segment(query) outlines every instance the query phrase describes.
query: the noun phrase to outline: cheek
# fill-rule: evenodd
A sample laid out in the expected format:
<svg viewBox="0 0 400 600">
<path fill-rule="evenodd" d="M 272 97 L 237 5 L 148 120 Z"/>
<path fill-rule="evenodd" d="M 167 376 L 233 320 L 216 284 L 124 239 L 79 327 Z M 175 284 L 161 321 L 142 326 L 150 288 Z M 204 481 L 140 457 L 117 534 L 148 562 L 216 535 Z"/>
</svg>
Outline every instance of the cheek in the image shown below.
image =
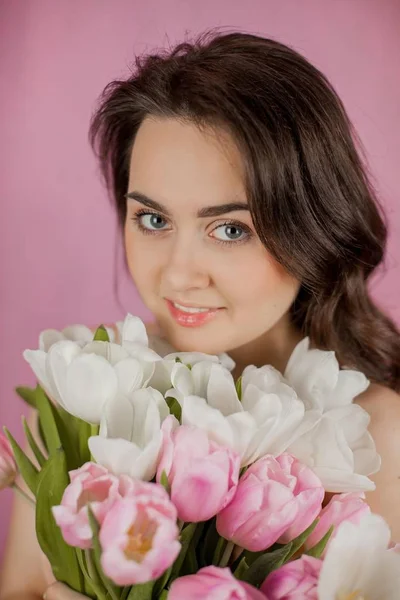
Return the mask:
<svg viewBox="0 0 400 600">
<path fill-rule="evenodd" d="M 125 251 L 126 259 L 131 276 L 139 292 L 148 285 L 151 280 L 153 272 L 155 268 L 155 263 L 152 252 L 146 243 L 146 239 L 143 239 L 128 230 L 125 234 Z"/>
<path fill-rule="evenodd" d="M 283 314 L 289 309 L 295 298 L 301 284 L 287 273 L 285 269 L 263 250 L 260 254 L 249 256 L 242 261 L 233 261 L 228 277 L 224 277 L 224 287 L 233 305 L 239 310 L 245 310 L 250 313 L 250 307 L 255 311 L 268 309 L 268 312 L 273 311 Z"/>
</svg>

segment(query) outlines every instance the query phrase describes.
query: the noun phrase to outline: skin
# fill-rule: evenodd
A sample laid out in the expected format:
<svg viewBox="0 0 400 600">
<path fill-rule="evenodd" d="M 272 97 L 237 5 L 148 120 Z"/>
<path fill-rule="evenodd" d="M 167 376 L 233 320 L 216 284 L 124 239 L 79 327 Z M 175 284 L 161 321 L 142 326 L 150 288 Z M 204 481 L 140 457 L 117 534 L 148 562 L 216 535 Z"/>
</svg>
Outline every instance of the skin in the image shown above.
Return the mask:
<svg viewBox="0 0 400 600">
<path fill-rule="evenodd" d="M 154 315 L 155 323 L 148 326 L 149 333 L 162 334 L 176 349 L 183 351 L 194 350 L 212 353 L 228 352 L 237 363 L 236 376 L 248 364 L 271 364 L 283 372 L 291 352 L 302 336 L 290 324 L 288 310 L 296 295 L 300 282 L 294 280 L 269 254 L 259 241 L 248 210 L 243 209 L 217 216 L 198 217 L 198 212 L 203 208 L 234 202 L 246 203 L 240 155 L 228 134 L 221 130 L 217 138 L 212 131 L 201 132 L 193 126 L 173 120 L 148 119 L 141 126 L 133 148 L 128 191 L 140 192 L 163 205 L 163 212 L 149 209 L 136 199 L 128 199 L 124 234 L 127 262 L 131 275 L 144 302 Z M 372 385 L 355 400 L 371 415 L 370 430 L 382 459 L 382 470 L 372 478 L 378 488 L 366 497 L 372 510 L 384 516 L 391 528 L 393 540 L 400 540 L 400 400 L 396 393 L 382 386 Z M 47 588 L 46 600 L 77 600 L 83 597 L 54 582 L 48 565 L 39 548 L 35 534 L 33 509 L 16 496 L 0 588 L 0 600 L 33 600 L 41 598 Z M 213 320 L 199 328 L 185 328 L 175 322 L 167 308 L 165 297 L 183 304 L 223 308 Z M 139 228 L 135 216 L 144 226 L 163 225 L 155 234 L 146 234 Z M 137 216 L 142 209 L 157 213 L 158 217 Z M 237 241 L 241 229 L 249 232 L 246 241 Z M 227 229 L 227 222 L 237 229 Z M 218 240 L 229 241 L 222 245 Z"/>
</svg>

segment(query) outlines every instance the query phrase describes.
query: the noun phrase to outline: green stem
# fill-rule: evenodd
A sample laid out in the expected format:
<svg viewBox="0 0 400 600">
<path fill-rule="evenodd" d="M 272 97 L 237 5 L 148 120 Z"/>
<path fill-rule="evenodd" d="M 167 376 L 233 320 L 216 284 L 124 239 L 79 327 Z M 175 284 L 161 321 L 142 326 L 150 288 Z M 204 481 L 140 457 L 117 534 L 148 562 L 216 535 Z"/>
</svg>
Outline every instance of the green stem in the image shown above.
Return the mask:
<svg viewBox="0 0 400 600">
<path fill-rule="evenodd" d="M 18 484 L 14 483 L 11 487 L 26 500 L 33 506 L 37 505 L 36 504 L 36 502 L 27 494 L 20 488 Z"/>
<path fill-rule="evenodd" d="M 227 545 L 226 546 L 222 557 L 220 563 L 219 567 L 225 567 L 228 565 L 235 545 L 233 541 L 228 541 Z"/>
<path fill-rule="evenodd" d="M 179 519 L 177 524 L 180 532 L 181 532 L 185 524 L 185 521 L 180 520 Z"/>
<path fill-rule="evenodd" d="M 83 555 L 79 549 L 76 554 L 78 559 L 79 564 L 84 577 L 88 584 L 92 589 L 95 595 L 97 596 L 98 600 L 107 600 L 106 596 L 102 590 L 90 576 L 88 572 L 85 563 L 84 565 Z"/>
<path fill-rule="evenodd" d="M 93 565 L 92 558 L 89 550 L 85 550 L 85 555 L 89 573 L 90 577 L 95 580 L 96 584 L 100 586 L 104 585 L 108 594 L 112 600 L 119 600 L 118 596 L 117 596 L 112 587 L 108 582 L 107 578 L 101 573 L 98 574 L 95 565 Z"/>
<path fill-rule="evenodd" d="M 131 586 L 125 586 L 122 591 L 120 600 L 126 600 L 130 592 L 131 588 Z"/>
</svg>

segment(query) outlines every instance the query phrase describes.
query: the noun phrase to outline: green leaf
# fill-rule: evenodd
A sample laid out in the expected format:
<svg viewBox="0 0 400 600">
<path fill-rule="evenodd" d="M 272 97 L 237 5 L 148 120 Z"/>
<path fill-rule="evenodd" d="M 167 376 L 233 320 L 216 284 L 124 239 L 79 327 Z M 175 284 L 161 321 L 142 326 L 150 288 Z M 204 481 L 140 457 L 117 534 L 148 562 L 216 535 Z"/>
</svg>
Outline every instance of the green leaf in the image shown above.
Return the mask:
<svg viewBox="0 0 400 600">
<path fill-rule="evenodd" d="M 246 560 L 246 556 L 243 556 L 240 561 L 238 565 L 234 571 L 234 575 L 236 579 L 243 580 L 245 577 L 245 575 L 249 569 L 249 566 Z"/>
<path fill-rule="evenodd" d="M 165 470 L 163 470 L 161 475 L 160 482 L 163 487 L 164 487 L 168 494 L 170 493 L 170 486 L 169 482 L 168 477 Z"/>
<path fill-rule="evenodd" d="M 216 517 L 210 520 L 204 524 L 204 530 L 202 542 L 199 546 L 199 561 L 201 567 L 207 566 L 213 564 L 213 558 L 218 541 L 221 539 L 216 529 Z"/>
<path fill-rule="evenodd" d="M 197 526 L 189 544 L 187 552 L 182 565 L 181 571 L 181 575 L 187 575 L 196 573 L 199 569 L 197 555 L 196 551 L 198 547 L 199 542 L 204 526 L 204 522 L 199 522 Z"/>
<path fill-rule="evenodd" d="M 84 552 L 82 549 L 76 547 L 75 550 L 78 561 L 81 571 L 83 575 L 83 583 L 84 587 L 83 591 L 84 595 L 94 599 L 99 600 L 102 598 L 102 590 L 98 589 L 95 583 L 91 578 L 88 572 Z"/>
<path fill-rule="evenodd" d="M 164 589 L 166 586 L 172 572 L 173 565 L 167 569 L 164 573 L 164 574 L 159 577 L 155 583 L 153 591 L 153 594 L 154 598 L 158 599 L 161 593 Z"/>
<path fill-rule="evenodd" d="M 15 389 L 16 393 L 29 405 L 34 408 L 36 408 L 36 392 L 35 388 L 23 387 L 25 386 L 20 386 L 16 388 Z"/>
<path fill-rule="evenodd" d="M 81 572 L 75 550 L 65 542 L 52 514 L 52 506 L 59 505 L 65 489 L 69 483 L 65 453 L 61 447 L 52 454 L 43 467 L 38 477 L 36 509 L 36 533 L 41 548 L 46 555 L 52 567 L 53 573 L 56 579 L 68 585 L 73 589 L 81 593 L 84 589 L 83 573 Z"/>
<path fill-rule="evenodd" d="M 308 555 L 317 558 L 321 558 L 321 557 L 330 538 L 334 529 L 334 526 L 332 526 L 323 537 L 320 541 L 311 548 L 304 553 Z"/>
<path fill-rule="evenodd" d="M 48 450 L 50 454 L 58 450 L 61 446 L 61 442 L 55 418 L 54 417 L 54 407 L 41 387 L 37 385 L 36 392 L 36 397 L 37 409 L 39 413 L 39 417 Z"/>
<path fill-rule="evenodd" d="M 215 550 L 213 554 L 212 563 L 214 565 L 219 565 L 225 545 L 226 540 L 224 538 L 220 537 L 219 538 L 216 545 L 215 546 Z"/>
<path fill-rule="evenodd" d="M 242 376 L 240 376 L 237 380 L 235 385 L 237 394 L 240 401 L 242 397 Z"/>
<path fill-rule="evenodd" d="M 166 600 L 168 597 L 168 592 L 167 590 L 163 590 L 159 597 L 159 600 Z"/>
<path fill-rule="evenodd" d="M 174 398 L 168 397 L 167 399 L 166 397 L 166 402 L 169 408 L 171 414 L 172 414 L 176 417 L 179 422 L 181 422 L 182 409 L 178 401 Z"/>
<path fill-rule="evenodd" d="M 28 442 L 33 453 L 40 467 L 42 467 L 46 461 L 46 457 L 45 457 L 37 444 L 35 439 L 26 421 L 25 417 L 22 417 L 23 428 Z"/>
<path fill-rule="evenodd" d="M 36 496 L 39 478 L 39 471 L 23 451 L 9 431 L 4 426 L 4 431 L 7 437 L 10 442 L 18 469 L 31 492 Z"/>
<path fill-rule="evenodd" d="M 152 598 L 153 590 L 155 583 L 154 581 L 149 581 L 149 582 L 142 584 L 133 585 L 129 594 L 126 600 L 151 600 Z"/>
<path fill-rule="evenodd" d="M 180 536 L 181 550 L 175 562 L 171 573 L 170 582 L 177 578 L 180 574 L 183 563 L 196 530 L 198 523 L 188 523 L 183 529 Z"/>
<path fill-rule="evenodd" d="M 314 530 L 318 523 L 318 519 L 315 520 L 307 529 L 291 542 L 292 546 L 291 552 L 287 559 L 287 561 L 293 557 L 302 547 L 307 539 L 311 534 Z"/>
<path fill-rule="evenodd" d="M 100 325 L 97 329 L 94 335 L 93 341 L 99 341 L 108 342 L 110 341 L 109 336 L 106 329 L 103 325 Z"/>
<path fill-rule="evenodd" d="M 65 411 L 62 407 L 51 405 L 51 406 L 62 446 L 66 454 L 68 470 L 74 470 L 90 460 L 90 452 L 88 446 L 88 440 L 91 434 L 91 425 Z"/>
<path fill-rule="evenodd" d="M 21 386 L 14 389 L 16 392 L 27 404 L 36 409 L 37 405 L 36 396 L 38 391 L 38 387 L 34 388 L 25 387 Z M 39 427 L 38 425 L 39 433 L 40 437 L 43 445 L 48 452 L 48 450 L 45 438 L 44 439 L 43 429 L 39 421 Z"/>
<path fill-rule="evenodd" d="M 284 564 L 290 554 L 292 545 L 291 542 L 281 549 L 270 552 L 267 549 L 264 554 L 258 557 L 243 575 L 243 580 L 251 584 L 256 587 L 259 587 L 266 577 L 274 570 Z"/>
</svg>

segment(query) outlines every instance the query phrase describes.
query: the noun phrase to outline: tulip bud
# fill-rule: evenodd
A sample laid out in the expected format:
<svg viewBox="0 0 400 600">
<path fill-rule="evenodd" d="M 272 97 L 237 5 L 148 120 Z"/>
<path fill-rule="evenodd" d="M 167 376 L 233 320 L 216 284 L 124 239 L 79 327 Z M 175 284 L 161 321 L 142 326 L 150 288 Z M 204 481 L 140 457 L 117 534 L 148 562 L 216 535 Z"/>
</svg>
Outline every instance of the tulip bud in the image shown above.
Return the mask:
<svg viewBox="0 0 400 600">
<path fill-rule="evenodd" d="M 16 477 L 17 473 L 17 468 L 11 446 L 7 438 L 2 434 L 0 434 L 0 490 L 12 486 Z"/>
<path fill-rule="evenodd" d="M 316 600 L 317 596 L 317 586 L 320 572 L 322 565 L 322 561 L 310 556 L 304 555 L 299 559 L 289 562 L 271 573 L 266 579 L 262 585 L 261 590 L 269 600 Z"/>
<path fill-rule="evenodd" d="M 223 509 L 231 500 L 235 493 L 239 477 L 240 457 L 233 451 L 208 440 L 206 432 L 191 426 L 179 426 L 175 418 L 169 415 L 165 420 L 162 426 L 163 436 L 163 444 L 157 472 L 157 481 L 161 481 L 162 473 L 166 474 L 171 491 L 171 499 L 178 511 L 178 516 L 182 521 L 193 522 L 207 521 Z"/>
<path fill-rule="evenodd" d="M 255 552 L 267 549 L 277 541 L 284 544 L 292 540 L 309 527 L 320 512 L 324 493 L 321 483 L 312 471 L 289 454 L 285 453 L 276 458 L 268 455 L 253 463 L 239 481 L 234 499 L 217 516 L 216 524 L 218 533 L 225 538 L 248 550 Z"/>
</svg>

